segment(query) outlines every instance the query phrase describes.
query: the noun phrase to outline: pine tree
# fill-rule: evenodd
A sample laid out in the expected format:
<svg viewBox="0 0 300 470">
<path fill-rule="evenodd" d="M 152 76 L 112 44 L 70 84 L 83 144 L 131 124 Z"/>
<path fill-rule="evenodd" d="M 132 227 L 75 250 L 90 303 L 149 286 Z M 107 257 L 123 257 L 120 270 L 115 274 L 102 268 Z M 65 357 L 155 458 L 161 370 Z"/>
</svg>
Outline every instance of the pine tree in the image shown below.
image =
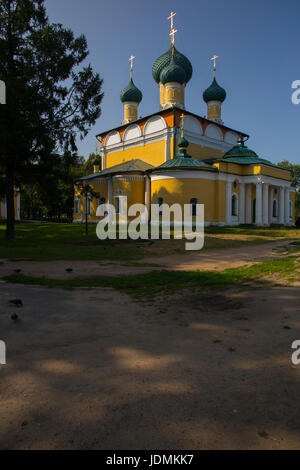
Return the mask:
<svg viewBox="0 0 300 470">
<path fill-rule="evenodd" d="M 8 240 L 14 237 L 14 188 L 24 180 L 34 166 L 51 158 L 51 155 L 60 152 L 76 151 L 76 137 L 84 137 L 101 113 L 100 105 L 103 95 L 101 91 L 102 81 L 99 75 L 93 72 L 91 65 L 79 68 L 88 55 L 87 43 L 84 35 L 76 38 L 71 30 L 63 28 L 62 24 L 51 24 L 47 17 L 43 0 L 0 0 L 0 79 L 6 83 L 6 104 L 0 106 L 0 174 L 3 175 L 7 205 L 7 225 L 6 236 Z"/>
</svg>

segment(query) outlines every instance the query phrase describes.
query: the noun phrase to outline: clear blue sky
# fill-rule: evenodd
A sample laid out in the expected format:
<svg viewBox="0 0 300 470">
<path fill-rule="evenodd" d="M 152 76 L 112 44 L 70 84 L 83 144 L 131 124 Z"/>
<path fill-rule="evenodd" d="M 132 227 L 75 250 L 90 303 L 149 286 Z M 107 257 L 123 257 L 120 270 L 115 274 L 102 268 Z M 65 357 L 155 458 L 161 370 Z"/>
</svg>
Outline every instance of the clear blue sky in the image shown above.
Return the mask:
<svg viewBox="0 0 300 470">
<path fill-rule="evenodd" d="M 214 54 L 220 56 L 217 63 L 217 80 L 227 90 L 227 98 L 223 105 L 222 115 L 225 125 L 250 134 L 248 145 L 261 156 L 276 162 L 285 159 L 300 164 L 300 105 L 293 105 L 291 101 L 291 83 L 295 80 L 300 80 L 300 0 L 215 0 L 211 2 L 200 0 L 154 0 L 148 1 L 126 0 L 46 0 L 46 7 L 50 20 L 71 28 L 77 36 L 82 33 L 87 37 L 90 53 L 88 61 L 104 80 L 103 89 L 105 94 L 102 104 L 102 115 L 85 140 L 79 143 L 79 154 L 86 156 L 95 150 L 95 134 L 119 126 L 122 120 L 122 108 L 119 96 L 121 89 L 127 85 L 129 80 L 129 58 L 131 54 L 136 55 L 134 81 L 144 94 L 139 110 L 139 115 L 145 116 L 159 110 L 159 90 L 151 75 L 152 63 L 169 48 L 169 23 L 167 19 L 171 10 L 176 11 L 175 24 L 177 30 L 175 47 L 190 58 L 194 71 L 193 76 L 186 88 L 186 109 L 202 116 L 206 114 L 206 106 L 202 99 L 202 92 L 212 81 L 212 63 L 209 59 Z"/>
</svg>

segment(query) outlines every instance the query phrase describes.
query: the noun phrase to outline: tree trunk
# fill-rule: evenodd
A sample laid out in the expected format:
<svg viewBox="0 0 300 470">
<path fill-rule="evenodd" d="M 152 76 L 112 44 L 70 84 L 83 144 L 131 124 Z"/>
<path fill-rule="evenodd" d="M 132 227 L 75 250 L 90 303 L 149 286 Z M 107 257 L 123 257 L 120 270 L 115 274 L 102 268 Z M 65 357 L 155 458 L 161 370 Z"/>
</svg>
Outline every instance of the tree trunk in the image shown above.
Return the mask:
<svg viewBox="0 0 300 470">
<path fill-rule="evenodd" d="M 7 212 L 6 235 L 6 239 L 9 240 L 13 239 L 15 234 L 15 218 L 14 195 L 14 178 L 13 173 L 8 173 L 6 176 L 6 198 Z"/>
</svg>

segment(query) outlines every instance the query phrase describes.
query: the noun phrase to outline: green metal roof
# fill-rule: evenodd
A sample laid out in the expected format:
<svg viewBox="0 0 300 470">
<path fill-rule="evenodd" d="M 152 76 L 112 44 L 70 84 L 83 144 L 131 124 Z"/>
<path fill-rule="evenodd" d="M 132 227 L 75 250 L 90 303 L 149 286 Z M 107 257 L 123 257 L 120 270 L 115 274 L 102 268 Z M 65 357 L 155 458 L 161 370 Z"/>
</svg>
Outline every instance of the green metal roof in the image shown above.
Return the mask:
<svg viewBox="0 0 300 470">
<path fill-rule="evenodd" d="M 258 158 L 258 155 L 252 150 L 247 147 L 241 139 L 240 141 L 224 154 L 224 158 L 231 157 L 243 157 L 243 158 L 247 157 L 251 157 Z"/>
<path fill-rule="evenodd" d="M 100 166 L 101 164 L 101 159 L 100 157 L 96 157 L 93 161 L 93 163 L 92 161 L 93 166 Z"/>
<path fill-rule="evenodd" d="M 174 82 L 182 84 L 185 83 L 186 79 L 186 73 L 184 69 L 179 65 L 177 65 L 174 61 L 174 60 L 173 56 L 169 65 L 163 69 L 160 75 L 160 80 L 164 85 L 167 83 Z"/>
<path fill-rule="evenodd" d="M 132 78 L 131 77 L 129 84 L 122 90 L 120 94 L 120 98 L 123 103 L 127 101 L 130 102 L 135 102 L 140 103 L 142 99 L 143 96 L 141 91 L 134 85 Z"/>
<path fill-rule="evenodd" d="M 169 160 L 161 165 L 157 167 L 153 170 L 150 171 L 153 172 L 168 170 L 176 170 L 181 169 L 196 170 L 206 169 L 215 170 L 213 171 L 218 170 L 211 165 L 210 165 L 204 162 L 193 158 L 185 157 L 178 157 L 178 156 L 173 159 Z"/>
<path fill-rule="evenodd" d="M 168 66 L 171 62 L 172 56 L 172 46 L 170 49 L 159 57 L 154 63 L 152 69 L 152 75 L 155 81 L 159 84 L 160 80 L 161 74 L 164 68 Z M 192 65 L 188 58 L 182 54 L 174 47 L 174 56 L 173 54 L 175 64 L 183 68 L 185 72 L 186 76 L 185 81 L 186 83 L 191 79 L 193 71 Z"/>
<path fill-rule="evenodd" d="M 112 174 L 131 172 L 140 172 L 144 173 L 147 170 L 154 168 L 151 164 L 139 159 L 135 159 L 116 165 L 96 173 L 80 178 L 80 180 L 87 180 Z"/>
<path fill-rule="evenodd" d="M 213 160 L 213 163 L 220 162 L 230 163 L 234 163 L 242 165 L 254 165 L 252 164 L 259 165 L 265 165 L 273 167 L 279 169 L 290 171 L 285 168 L 279 167 L 278 165 L 274 164 L 268 160 L 257 157 L 249 157 L 245 156 L 247 157 L 230 157 L 219 159 L 217 159 Z"/>
<path fill-rule="evenodd" d="M 210 101 L 219 101 L 223 102 L 226 98 L 226 93 L 225 89 L 220 86 L 217 82 L 215 78 L 214 77 L 212 84 L 205 90 L 203 94 L 203 98 L 206 103 Z"/>
</svg>

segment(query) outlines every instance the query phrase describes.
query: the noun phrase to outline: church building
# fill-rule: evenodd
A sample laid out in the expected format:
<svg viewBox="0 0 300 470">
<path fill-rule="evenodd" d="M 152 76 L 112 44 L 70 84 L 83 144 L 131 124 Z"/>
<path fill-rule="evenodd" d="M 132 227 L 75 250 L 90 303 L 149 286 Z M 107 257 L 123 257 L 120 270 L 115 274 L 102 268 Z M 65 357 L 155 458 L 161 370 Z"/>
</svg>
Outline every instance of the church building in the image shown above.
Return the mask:
<svg viewBox="0 0 300 470">
<path fill-rule="evenodd" d="M 275 224 L 294 225 L 294 189 L 291 185 L 291 171 L 279 167 L 268 160 L 262 158 L 246 145 L 249 135 L 227 126 L 223 121 L 222 104 L 226 98 L 226 92 L 216 81 L 216 55 L 212 59 L 214 63 L 213 81 L 202 95 L 207 108 L 206 117 L 188 111 L 185 107 L 185 92 L 193 73 L 192 62 L 175 48 L 174 41 L 175 32 L 173 23 L 175 12 L 168 17 L 171 21 L 171 47 L 153 63 L 152 76 L 158 87 L 160 102 L 158 112 L 139 119 L 138 110 L 143 94 L 133 83 L 133 55 L 131 59 L 129 84 L 122 90 L 120 97 L 123 107 L 123 123 L 96 136 L 100 146 L 100 153 L 94 162 L 94 174 L 81 178 L 78 183 L 90 185 L 99 197 L 85 199 L 75 185 L 74 222 L 84 221 L 86 207 L 89 221 L 96 222 L 101 219 L 95 215 L 99 204 L 109 203 L 114 205 L 117 214 L 122 215 L 124 198 L 127 197 L 127 206 L 138 203 L 148 206 L 152 204 L 190 204 L 192 216 L 197 215 L 197 204 L 204 204 L 205 225 L 223 225 L 255 224 L 261 226 Z"/>
</svg>

